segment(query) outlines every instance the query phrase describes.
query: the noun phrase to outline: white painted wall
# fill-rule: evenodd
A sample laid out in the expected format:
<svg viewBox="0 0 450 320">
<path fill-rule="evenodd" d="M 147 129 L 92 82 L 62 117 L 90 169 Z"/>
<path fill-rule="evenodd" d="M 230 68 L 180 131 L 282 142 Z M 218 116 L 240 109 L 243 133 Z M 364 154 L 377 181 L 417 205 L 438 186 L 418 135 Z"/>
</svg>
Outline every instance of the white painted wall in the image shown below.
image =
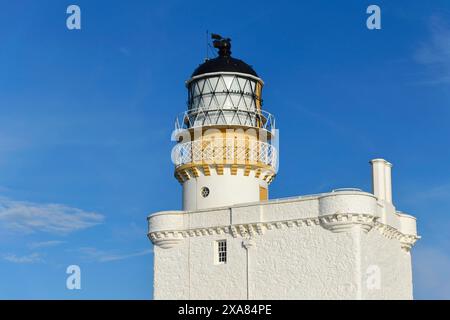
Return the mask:
<svg viewBox="0 0 450 320">
<path fill-rule="evenodd" d="M 414 218 L 409 218 L 403 229 L 401 221 L 405 217 L 391 210 L 387 212 L 396 226 L 379 223 L 380 210 L 375 197 L 369 193 L 350 191 L 287 199 L 190 212 L 163 212 L 149 217 L 149 236 L 155 245 L 154 299 L 412 299 L 412 283 L 410 253 L 403 246 L 403 242 L 413 244 L 417 238 L 415 233 Z M 226 238 L 228 247 L 228 260 L 226 264 L 216 265 L 214 257 L 214 241 Z M 380 287 L 367 286 L 368 276 L 372 275 L 374 268 L 380 272 Z"/>
<path fill-rule="evenodd" d="M 242 168 L 238 169 L 237 175 L 231 175 L 228 168 L 224 168 L 224 175 L 219 175 L 213 174 L 209 176 L 200 175 L 197 179 L 193 177 L 183 183 L 182 202 L 182 209 L 188 211 L 225 206 L 230 206 L 235 204 L 260 201 L 259 187 L 269 188 L 267 182 L 259 178 L 254 178 L 254 171 L 248 176 L 244 176 Z M 206 186 L 210 191 L 208 197 L 204 198 L 201 194 L 201 189 Z"/>
<path fill-rule="evenodd" d="M 362 297 L 365 299 L 413 299 L 411 260 L 410 253 L 402 250 L 398 244 L 398 240 L 392 239 L 388 239 L 375 230 L 373 230 L 366 235 L 361 237 L 361 268 L 363 279 L 363 292 Z M 379 270 L 379 287 L 375 286 L 374 278 Z"/>
</svg>

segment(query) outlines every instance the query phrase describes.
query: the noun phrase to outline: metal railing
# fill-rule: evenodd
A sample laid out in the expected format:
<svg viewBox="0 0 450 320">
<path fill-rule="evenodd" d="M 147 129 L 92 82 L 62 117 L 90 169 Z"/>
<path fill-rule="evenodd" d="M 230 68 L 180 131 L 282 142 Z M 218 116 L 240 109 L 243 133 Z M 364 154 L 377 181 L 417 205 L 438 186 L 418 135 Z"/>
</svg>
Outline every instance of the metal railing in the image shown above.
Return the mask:
<svg viewBox="0 0 450 320">
<path fill-rule="evenodd" d="M 172 150 L 172 160 L 177 167 L 185 164 L 192 163 L 223 164 L 262 164 L 270 166 L 276 170 L 277 166 L 277 149 L 272 145 L 263 141 L 229 138 L 218 138 L 209 140 L 198 140 L 176 144 Z"/>
<path fill-rule="evenodd" d="M 197 109 L 186 111 L 178 115 L 175 120 L 175 131 L 198 128 L 201 127 L 222 125 L 229 126 L 236 125 L 243 126 L 254 127 L 266 130 L 274 134 L 276 128 L 275 123 L 275 117 L 270 113 L 266 111 L 251 111 L 240 109 L 231 109 L 227 108 L 213 109 L 206 109 L 200 108 Z"/>
</svg>

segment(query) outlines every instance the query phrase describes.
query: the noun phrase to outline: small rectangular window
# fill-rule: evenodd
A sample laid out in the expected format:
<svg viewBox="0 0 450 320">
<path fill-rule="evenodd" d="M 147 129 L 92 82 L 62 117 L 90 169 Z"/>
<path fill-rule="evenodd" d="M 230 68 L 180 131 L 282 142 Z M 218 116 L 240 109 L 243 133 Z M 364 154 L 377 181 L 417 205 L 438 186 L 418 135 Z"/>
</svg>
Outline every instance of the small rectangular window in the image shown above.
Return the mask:
<svg viewBox="0 0 450 320">
<path fill-rule="evenodd" d="M 216 262 L 219 264 L 225 264 L 227 261 L 227 245 L 226 240 L 218 240 L 220 241 L 216 241 Z"/>
</svg>

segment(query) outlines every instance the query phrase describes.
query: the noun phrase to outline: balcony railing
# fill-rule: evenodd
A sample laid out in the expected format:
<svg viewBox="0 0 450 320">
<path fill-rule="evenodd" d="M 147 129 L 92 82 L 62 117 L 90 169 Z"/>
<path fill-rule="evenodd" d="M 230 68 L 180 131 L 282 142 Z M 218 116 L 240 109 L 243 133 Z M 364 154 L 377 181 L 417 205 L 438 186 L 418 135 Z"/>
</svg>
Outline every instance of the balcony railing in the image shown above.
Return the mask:
<svg viewBox="0 0 450 320">
<path fill-rule="evenodd" d="M 205 109 L 201 108 L 198 109 L 186 111 L 178 115 L 175 121 L 175 129 L 176 131 L 196 128 L 208 126 L 216 126 L 220 125 L 225 126 L 243 126 L 254 127 L 266 130 L 274 134 L 275 132 L 275 117 L 267 111 L 249 111 L 241 109 Z"/>
<path fill-rule="evenodd" d="M 238 139 L 230 138 L 218 138 L 209 140 L 198 140 L 176 144 L 172 150 L 172 161 L 178 166 L 190 163 L 217 164 L 262 164 L 270 166 L 277 170 L 277 151 L 275 147 L 268 143 L 255 140 Z"/>
</svg>

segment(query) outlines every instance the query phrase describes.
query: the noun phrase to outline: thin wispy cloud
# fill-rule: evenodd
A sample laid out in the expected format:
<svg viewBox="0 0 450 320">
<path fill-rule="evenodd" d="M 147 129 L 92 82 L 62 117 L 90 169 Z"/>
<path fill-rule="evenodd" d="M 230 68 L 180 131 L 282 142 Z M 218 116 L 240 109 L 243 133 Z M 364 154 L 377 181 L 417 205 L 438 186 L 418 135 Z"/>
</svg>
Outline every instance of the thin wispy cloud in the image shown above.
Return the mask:
<svg viewBox="0 0 450 320">
<path fill-rule="evenodd" d="M 125 56 L 129 57 L 131 54 L 131 52 L 129 48 L 125 47 L 120 47 L 119 49 L 120 53 L 124 55 Z"/>
<path fill-rule="evenodd" d="M 442 200 L 446 200 L 450 199 L 450 183 L 445 183 L 447 184 L 443 184 L 432 187 L 430 187 L 424 190 L 420 190 L 417 194 L 414 200 L 417 201 L 421 201 Z"/>
<path fill-rule="evenodd" d="M 34 242 L 29 244 L 29 248 L 31 249 L 44 248 L 57 246 L 63 243 L 64 243 L 64 241 L 58 240 L 50 240 L 48 241 Z"/>
<path fill-rule="evenodd" d="M 450 84 L 450 26 L 442 17 L 435 16 L 430 19 L 430 39 L 421 43 L 414 55 L 416 62 L 422 64 L 428 68 L 429 78 L 422 81 L 421 84 L 427 84 L 431 85 L 438 84 Z"/>
<path fill-rule="evenodd" d="M 23 264 L 31 264 L 36 263 L 43 262 L 43 258 L 42 258 L 41 254 L 37 253 L 30 253 L 32 254 L 19 256 L 14 254 L 7 254 L 3 256 L 4 260 L 12 263 Z"/>
<path fill-rule="evenodd" d="M 123 260 L 135 257 L 151 254 L 152 249 L 147 249 L 139 251 L 128 253 L 119 253 L 100 250 L 96 248 L 92 247 L 85 247 L 78 249 L 78 251 L 84 259 L 91 261 L 100 262 L 109 262 Z"/>
<path fill-rule="evenodd" d="M 80 230 L 92 227 L 99 224 L 104 220 L 104 216 L 98 213 L 85 211 L 84 210 L 60 204 L 44 204 L 22 201 L 18 201 L 0 197 L 0 229 L 11 232 L 24 233 L 44 232 L 53 234 L 64 235 Z"/>
<path fill-rule="evenodd" d="M 450 195 L 450 182 L 443 182 L 443 183 L 431 185 L 424 185 L 422 184 L 414 186 L 406 191 L 408 195 L 403 196 L 401 200 L 404 203 L 411 205 L 425 205 L 427 206 L 431 203 L 447 204 L 448 206 L 440 207 L 444 209 L 450 208 L 450 201 L 449 203 Z"/>
</svg>

